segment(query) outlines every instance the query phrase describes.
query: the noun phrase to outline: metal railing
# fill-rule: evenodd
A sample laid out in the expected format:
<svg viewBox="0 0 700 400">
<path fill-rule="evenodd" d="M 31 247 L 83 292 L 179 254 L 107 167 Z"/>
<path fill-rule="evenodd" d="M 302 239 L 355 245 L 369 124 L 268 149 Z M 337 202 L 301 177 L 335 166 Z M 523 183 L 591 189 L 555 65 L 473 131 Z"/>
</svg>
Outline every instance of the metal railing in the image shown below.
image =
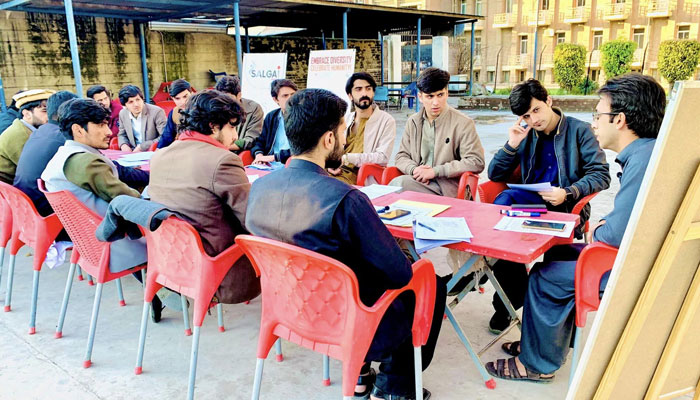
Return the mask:
<svg viewBox="0 0 700 400">
<path fill-rule="evenodd" d="M 622 3 L 613 3 L 605 5 L 602 10 L 602 19 L 611 20 L 620 20 L 628 18 L 630 13 L 631 5 L 631 1 L 627 1 Z"/>
<path fill-rule="evenodd" d="M 650 18 L 659 17 L 667 17 L 671 15 L 672 9 L 676 2 L 672 2 L 669 0 L 652 0 L 647 3 L 645 15 Z"/>
<path fill-rule="evenodd" d="M 503 28 L 512 27 L 515 25 L 516 15 L 512 13 L 501 13 L 496 15 L 495 13 L 493 23 L 493 28 Z"/>
<path fill-rule="evenodd" d="M 540 10 L 538 16 L 538 12 L 533 12 L 528 15 L 527 21 L 529 26 L 535 26 L 536 24 L 539 26 L 546 26 L 550 25 L 553 21 L 553 11 L 547 10 Z"/>
<path fill-rule="evenodd" d="M 579 7 L 575 7 L 563 12 L 560 18 L 563 22 L 571 24 L 576 23 L 586 23 L 589 19 L 591 12 L 590 8 L 584 6 Z"/>
</svg>

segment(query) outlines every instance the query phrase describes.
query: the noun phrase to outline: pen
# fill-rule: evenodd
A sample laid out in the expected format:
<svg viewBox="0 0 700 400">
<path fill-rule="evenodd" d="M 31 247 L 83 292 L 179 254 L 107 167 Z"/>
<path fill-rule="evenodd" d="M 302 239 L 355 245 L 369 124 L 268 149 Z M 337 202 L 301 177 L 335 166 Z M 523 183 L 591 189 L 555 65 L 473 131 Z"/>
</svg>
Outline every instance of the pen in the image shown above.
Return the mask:
<svg viewBox="0 0 700 400">
<path fill-rule="evenodd" d="M 537 212 L 529 212 L 514 210 L 500 210 L 500 214 L 504 214 L 510 217 L 539 217 L 541 213 Z"/>
<path fill-rule="evenodd" d="M 388 206 L 384 206 L 383 208 L 379 209 L 377 209 L 378 214 L 379 213 L 383 213 L 389 211 L 390 207 Z"/>
<path fill-rule="evenodd" d="M 436 232 L 435 229 L 432 228 L 420 222 L 417 222 L 418 225 L 429 230 L 433 232 Z"/>
</svg>

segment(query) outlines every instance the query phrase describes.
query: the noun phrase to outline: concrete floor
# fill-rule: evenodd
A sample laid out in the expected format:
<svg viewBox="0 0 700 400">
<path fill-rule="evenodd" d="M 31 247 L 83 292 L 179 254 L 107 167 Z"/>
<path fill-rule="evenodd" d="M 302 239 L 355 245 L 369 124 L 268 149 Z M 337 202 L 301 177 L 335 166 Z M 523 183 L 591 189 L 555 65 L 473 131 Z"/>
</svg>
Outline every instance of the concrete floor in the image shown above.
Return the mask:
<svg viewBox="0 0 700 400">
<path fill-rule="evenodd" d="M 31 249 L 23 248 L 17 257 L 12 312 L 0 314 L 0 399 L 180 399 L 186 396 L 191 337 L 184 337 L 181 313 L 165 310 L 161 324 L 149 324 L 142 376 L 134 376 L 133 371 L 135 362 L 142 302 L 142 288 L 131 276 L 123 279 L 127 307 L 119 307 L 114 282 L 105 286 L 92 359 L 93 367 L 82 369 L 92 303 L 95 290 L 84 281 L 75 281 L 61 340 L 53 337 L 66 277 L 68 264 L 52 269 L 44 268 L 41 275 L 36 335 L 27 335 L 31 287 Z M 259 321 L 260 298 L 247 305 L 224 306 L 227 332 L 218 333 L 215 315 L 206 317 L 202 328 L 196 392 L 198 398 L 248 399 L 252 388 Z M 567 388 L 569 365 L 563 366 L 553 384 L 547 385 L 498 381 L 496 390 L 487 389 L 449 323 L 445 320 L 433 362 L 424 374 L 424 385 L 433 392 L 433 398 L 442 400 L 475 399 L 563 399 Z M 339 362 L 331 360 L 332 386 L 321 386 L 322 370 L 321 356 L 291 344 L 284 344 L 285 361 L 277 364 L 273 356 L 268 359 L 263 378 L 262 399 L 341 399 Z M 469 294 L 464 304 L 456 308 L 455 314 L 474 346 L 480 348 L 492 339 L 486 328 L 492 311 L 490 303 L 494 289 L 487 283 L 485 294 Z M 507 113 L 483 111 L 469 113 L 477 122 L 477 129 L 486 150 L 487 162 L 507 138 L 507 127 L 516 119 Z M 593 222 L 609 211 L 618 185 L 617 179 L 613 178 L 613 187 L 593 200 Z M 435 249 L 428 254 L 441 274 L 449 272 L 445 259 L 445 249 Z M 485 362 L 505 356 L 496 345 L 481 358 Z M 399 132 L 403 132 L 407 111 L 393 111 Z M 8 270 L 5 265 L 0 286 L 0 297 L 4 298 Z M 517 329 L 508 334 L 511 339 L 518 339 Z M 576 116 L 590 121 L 590 113 Z M 619 168 L 615 164 L 611 170 L 613 177 Z M 609 152 L 608 158 L 611 163 L 615 156 Z"/>
</svg>

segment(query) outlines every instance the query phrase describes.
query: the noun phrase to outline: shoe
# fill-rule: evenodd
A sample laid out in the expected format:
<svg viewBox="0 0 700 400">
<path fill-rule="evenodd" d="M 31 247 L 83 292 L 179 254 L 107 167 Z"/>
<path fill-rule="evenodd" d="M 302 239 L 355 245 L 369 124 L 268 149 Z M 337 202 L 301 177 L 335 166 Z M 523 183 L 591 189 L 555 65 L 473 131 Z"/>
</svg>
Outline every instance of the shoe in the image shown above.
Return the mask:
<svg viewBox="0 0 700 400">
<path fill-rule="evenodd" d="M 160 322 L 162 314 L 162 311 L 164 308 L 158 296 L 154 296 L 154 297 L 151 304 L 151 318 L 154 323 L 156 323 Z"/>
<path fill-rule="evenodd" d="M 353 396 L 354 400 L 368 400 L 373 387 L 373 385 L 376 379 L 376 371 L 370 368 L 368 375 L 362 375 L 358 376 L 358 380 L 356 385 L 362 385 L 366 386 L 366 390 L 363 392 L 355 392 Z"/>
<path fill-rule="evenodd" d="M 179 294 L 168 289 L 164 287 L 157 292 L 157 295 L 160 299 L 164 305 L 170 309 L 177 311 L 182 311 L 182 306 L 181 299 Z"/>
<path fill-rule="evenodd" d="M 489 331 L 493 334 L 497 335 L 501 334 L 503 330 L 509 326 L 511 322 L 511 317 L 507 314 L 504 316 L 497 312 L 494 313 L 489 322 Z"/>
<path fill-rule="evenodd" d="M 371 392 L 371 396 L 381 399 L 386 400 L 414 400 L 416 399 L 415 395 L 405 395 L 403 396 L 386 393 L 380 389 L 374 386 Z M 431 397 L 431 392 L 424 388 L 423 391 L 423 400 L 429 400 Z"/>
</svg>

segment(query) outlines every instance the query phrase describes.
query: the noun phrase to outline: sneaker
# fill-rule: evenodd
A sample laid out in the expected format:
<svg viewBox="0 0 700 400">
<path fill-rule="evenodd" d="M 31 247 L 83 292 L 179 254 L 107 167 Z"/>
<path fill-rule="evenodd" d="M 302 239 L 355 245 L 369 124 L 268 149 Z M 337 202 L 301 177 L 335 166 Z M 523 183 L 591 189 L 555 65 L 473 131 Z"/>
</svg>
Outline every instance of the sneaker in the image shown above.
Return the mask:
<svg viewBox="0 0 700 400">
<path fill-rule="evenodd" d="M 505 316 L 497 312 L 494 313 L 489 322 L 489 331 L 493 334 L 498 335 L 509 326 L 511 322 L 511 318 L 509 314 L 505 314 Z"/>
</svg>

